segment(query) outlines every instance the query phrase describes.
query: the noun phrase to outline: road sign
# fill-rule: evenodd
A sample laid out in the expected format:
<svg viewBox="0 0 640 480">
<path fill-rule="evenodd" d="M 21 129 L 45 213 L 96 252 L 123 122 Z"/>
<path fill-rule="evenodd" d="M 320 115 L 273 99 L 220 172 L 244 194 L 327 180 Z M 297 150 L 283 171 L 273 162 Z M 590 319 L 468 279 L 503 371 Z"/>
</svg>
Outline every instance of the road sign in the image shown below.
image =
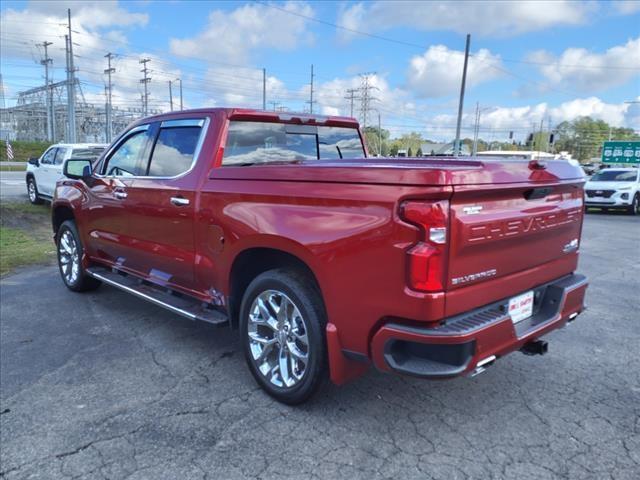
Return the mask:
<svg viewBox="0 0 640 480">
<path fill-rule="evenodd" d="M 605 141 L 602 150 L 602 162 L 610 164 L 620 164 L 625 163 L 640 164 L 640 141 Z"/>
</svg>

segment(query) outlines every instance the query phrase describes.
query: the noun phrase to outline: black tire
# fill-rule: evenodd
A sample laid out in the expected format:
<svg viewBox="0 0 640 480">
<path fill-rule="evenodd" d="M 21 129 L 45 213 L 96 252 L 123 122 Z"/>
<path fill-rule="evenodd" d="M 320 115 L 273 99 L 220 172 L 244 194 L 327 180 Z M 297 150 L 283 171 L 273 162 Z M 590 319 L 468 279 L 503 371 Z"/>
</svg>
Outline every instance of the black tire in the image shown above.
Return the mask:
<svg viewBox="0 0 640 480">
<path fill-rule="evenodd" d="M 44 200 L 39 196 L 36 182 L 34 177 L 30 176 L 27 180 L 27 192 L 29 199 L 31 203 L 36 205 L 44 203 Z"/>
<path fill-rule="evenodd" d="M 634 197 L 632 205 L 628 208 L 628 213 L 632 215 L 640 215 L 640 193 L 636 193 Z"/>
<path fill-rule="evenodd" d="M 63 281 L 67 288 L 75 292 L 82 292 L 94 290 L 100 286 L 101 282 L 88 275 L 82 265 L 83 248 L 78 230 L 73 220 L 67 220 L 59 227 L 56 237 L 56 247 L 59 270 Z M 73 273 L 74 264 L 77 270 Z M 72 245 L 71 237 L 73 241 Z"/>
<path fill-rule="evenodd" d="M 256 381 L 267 393 L 280 402 L 290 405 L 300 404 L 309 399 L 328 378 L 328 367 L 326 341 L 326 315 L 321 296 L 314 282 L 305 275 L 293 269 L 278 269 L 265 272 L 256 277 L 247 288 L 242 299 L 239 322 L 241 339 L 246 360 L 249 368 Z M 249 319 L 253 309 L 257 308 L 258 296 L 272 295 L 271 299 L 277 298 L 278 293 L 284 296 L 294 306 L 289 310 L 300 314 L 292 313 L 291 317 L 295 319 L 288 328 L 282 326 L 277 330 L 271 327 L 261 326 L 253 319 L 251 323 L 252 335 L 256 334 L 259 328 L 263 328 L 266 336 L 271 334 L 275 343 L 270 349 L 261 366 L 268 369 L 272 358 L 274 365 L 268 374 L 262 373 L 254 357 L 257 348 L 267 349 L 264 344 L 249 340 Z M 298 342 L 301 332 L 307 341 L 307 362 L 302 370 L 300 357 L 293 354 L 293 350 L 304 353 L 305 343 L 300 343 L 300 350 L 296 350 L 297 344 L 289 341 Z M 288 378 L 279 373 L 281 368 L 283 355 L 291 360 L 284 360 L 289 380 L 297 382 L 291 386 L 274 384 L 273 382 L 285 383 Z M 295 323 L 296 332 L 294 333 L 292 323 Z M 271 305 L 269 312 L 275 313 Z"/>
</svg>

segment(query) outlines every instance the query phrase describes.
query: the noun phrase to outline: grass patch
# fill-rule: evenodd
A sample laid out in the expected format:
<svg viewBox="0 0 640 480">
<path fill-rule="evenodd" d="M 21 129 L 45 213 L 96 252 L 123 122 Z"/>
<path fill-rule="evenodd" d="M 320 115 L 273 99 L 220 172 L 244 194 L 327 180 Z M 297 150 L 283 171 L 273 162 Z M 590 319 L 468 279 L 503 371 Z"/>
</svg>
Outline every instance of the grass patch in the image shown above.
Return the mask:
<svg viewBox="0 0 640 480">
<path fill-rule="evenodd" d="M 17 267 L 42 263 L 51 263 L 55 258 L 55 247 L 52 241 L 52 234 L 50 224 L 50 207 L 46 205 L 35 205 L 25 202 L 1 202 L 0 207 L 0 275 L 4 276 Z"/>
<path fill-rule="evenodd" d="M 12 141 L 11 144 L 14 155 L 14 161 L 26 161 L 32 157 L 40 157 L 45 150 L 52 144 L 48 142 L 30 141 Z M 0 162 L 8 160 L 6 153 L 6 141 L 2 141 L 0 144 Z"/>
<path fill-rule="evenodd" d="M 54 246 L 51 242 L 47 242 L 33 238 L 23 231 L 18 229 L 0 226 L 0 275 L 5 275 L 17 267 L 47 262 L 53 258 Z"/>
</svg>

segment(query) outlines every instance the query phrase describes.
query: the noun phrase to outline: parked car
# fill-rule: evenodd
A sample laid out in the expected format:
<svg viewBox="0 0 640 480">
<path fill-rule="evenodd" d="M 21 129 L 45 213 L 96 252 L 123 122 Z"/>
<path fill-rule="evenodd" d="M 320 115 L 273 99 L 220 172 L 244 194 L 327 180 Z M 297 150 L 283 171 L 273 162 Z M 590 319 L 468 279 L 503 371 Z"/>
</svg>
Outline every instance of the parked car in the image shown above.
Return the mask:
<svg viewBox="0 0 640 480">
<path fill-rule="evenodd" d="M 107 145 L 103 144 L 60 144 L 51 145 L 39 158 L 31 158 L 28 162 L 26 172 L 26 178 L 27 192 L 31 203 L 36 204 L 42 203 L 45 200 L 51 200 L 55 187 L 57 181 L 63 177 L 63 171 L 65 163 L 70 159 L 84 159 L 93 160 L 97 159 L 104 150 Z"/>
<path fill-rule="evenodd" d="M 308 399 L 327 378 L 340 385 L 363 373 L 372 364 L 381 370 L 436 380 L 480 373 L 499 358 L 518 349 L 529 354 L 544 354 L 548 345 L 539 338 L 573 320 L 583 309 L 587 279 L 576 272 L 584 203 L 582 170 L 565 161 L 529 162 L 490 159 L 402 159 L 368 158 L 358 124 L 352 119 L 236 109 L 205 109 L 170 113 L 140 120 L 123 133 L 96 162 L 70 160 L 54 194 L 52 219 L 62 280 L 71 291 L 88 291 L 106 283 L 188 318 L 237 328 L 249 369 L 260 386 L 278 400 L 292 405 Z"/>
<path fill-rule="evenodd" d="M 636 168 L 607 168 L 592 176 L 587 183 L 585 187 L 585 192 L 586 196 L 585 201 L 586 208 L 593 207 L 599 207 L 605 210 L 612 209 L 625 209 L 631 214 L 636 215 L 640 214 L 640 169 Z"/>
<path fill-rule="evenodd" d="M 598 169 L 597 165 L 594 163 L 584 163 L 580 165 L 587 176 L 591 176 L 596 173 Z"/>
</svg>

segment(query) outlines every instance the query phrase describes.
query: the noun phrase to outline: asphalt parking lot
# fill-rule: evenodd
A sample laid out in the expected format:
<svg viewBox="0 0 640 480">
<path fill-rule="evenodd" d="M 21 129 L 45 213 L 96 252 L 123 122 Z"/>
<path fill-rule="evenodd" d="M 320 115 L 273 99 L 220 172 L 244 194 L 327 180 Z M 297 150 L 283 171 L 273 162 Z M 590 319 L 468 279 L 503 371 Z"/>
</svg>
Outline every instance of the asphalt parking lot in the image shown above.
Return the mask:
<svg viewBox="0 0 640 480">
<path fill-rule="evenodd" d="M 591 214 L 586 217 L 580 271 L 589 276 L 588 309 L 571 327 L 548 335 L 550 353 L 544 357 L 508 356 L 478 377 L 433 383 L 372 372 L 348 386 L 326 388 L 313 402 L 293 409 L 276 403 L 260 391 L 245 366 L 235 332 L 192 323 L 106 286 L 91 294 L 74 294 L 64 289 L 55 267 L 32 267 L 1 279 L 0 362 L 0 476 L 4 479 L 231 479 L 242 478 L 455 479 L 640 478 L 640 218 L 617 214 Z"/>
</svg>

